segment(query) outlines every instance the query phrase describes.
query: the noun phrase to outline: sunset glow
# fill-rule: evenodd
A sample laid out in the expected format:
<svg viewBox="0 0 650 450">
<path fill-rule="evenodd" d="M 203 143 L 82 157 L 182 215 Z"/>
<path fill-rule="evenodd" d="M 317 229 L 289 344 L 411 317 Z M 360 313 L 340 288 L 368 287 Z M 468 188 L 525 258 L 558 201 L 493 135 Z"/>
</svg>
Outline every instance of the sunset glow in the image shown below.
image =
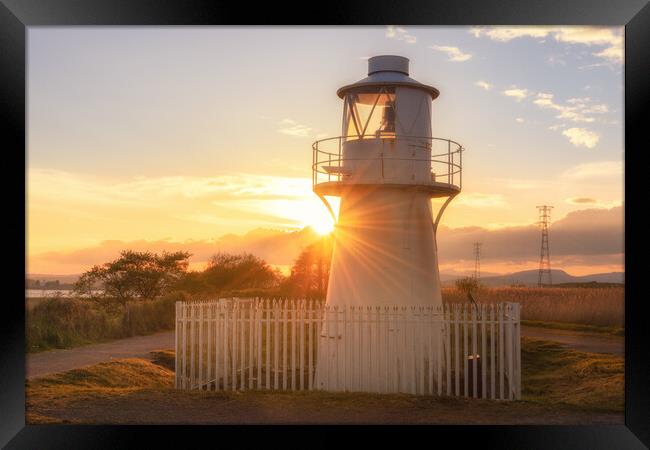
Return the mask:
<svg viewBox="0 0 650 450">
<path fill-rule="evenodd" d="M 485 243 L 484 271 L 499 273 L 537 266 L 539 243 L 535 225 L 537 204 L 555 205 L 550 233 L 551 263 L 570 272 L 583 273 L 622 270 L 623 177 L 622 28 L 581 27 L 462 27 L 230 28 L 207 27 L 198 29 L 29 28 L 28 71 L 27 270 L 33 273 L 77 273 L 116 254 L 120 248 L 188 248 L 193 252 L 192 267 L 199 267 L 213 252 L 225 249 L 256 251 L 278 266 L 289 265 L 312 236 L 299 230 L 308 227 L 320 236 L 334 231 L 334 220 L 311 188 L 312 141 L 341 134 L 342 103 L 335 89 L 360 78 L 370 54 L 399 54 L 411 58 L 414 77 L 441 90 L 433 105 L 433 135 L 457 140 L 465 146 L 462 192 L 445 211 L 438 242 L 441 272 L 460 273 L 471 268 L 471 241 L 481 238 Z M 261 243 L 259 233 L 276 236 Z"/>
</svg>

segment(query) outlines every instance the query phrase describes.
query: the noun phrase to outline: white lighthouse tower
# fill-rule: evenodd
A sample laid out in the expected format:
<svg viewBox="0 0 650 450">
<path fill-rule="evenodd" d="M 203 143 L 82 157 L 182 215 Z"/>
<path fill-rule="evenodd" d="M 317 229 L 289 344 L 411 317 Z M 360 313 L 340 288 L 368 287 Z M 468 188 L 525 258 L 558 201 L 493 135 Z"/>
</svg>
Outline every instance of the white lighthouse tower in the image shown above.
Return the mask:
<svg viewBox="0 0 650 450">
<path fill-rule="evenodd" d="M 421 83 L 409 77 L 409 59 L 399 56 L 386 55 L 371 57 L 368 61 L 368 77 L 339 89 L 336 94 L 344 100 L 342 136 L 313 143 L 313 189 L 331 210 L 326 196 L 340 196 L 340 203 L 326 304 L 330 306 L 416 306 L 434 306 L 442 304 L 436 243 L 436 229 L 444 208 L 461 190 L 462 147 L 454 141 L 432 137 L 432 102 L 440 94 L 436 88 Z M 445 197 L 446 200 L 434 218 L 430 198 Z"/>
<path fill-rule="evenodd" d="M 444 209 L 461 190 L 462 146 L 451 140 L 432 137 L 432 102 L 440 94 L 436 88 L 420 83 L 409 77 L 409 59 L 385 54 L 368 59 L 368 77 L 339 89 L 337 95 L 344 100 L 342 136 L 313 143 L 313 190 L 335 216 L 326 197 L 340 196 L 339 214 L 334 234 L 334 245 L 326 303 L 325 320 L 321 329 L 316 376 L 316 387 L 329 390 L 349 389 L 380 392 L 419 392 L 424 382 L 415 378 L 416 364 L 426 364 L 432 375 L 437 372 L 443 349 L 441 335 L 443 328 L 442 321 L 436 318 L 442 305 L 436 241 L 436 229 Z M 435 217 L 432 211 L 432 198 L 445 198 Z M 412 350 L 417 348 L 429 356 L 417 359 Z M 427 326 L 423 327 L 424 311 L 429 311 Z M 385 376 L 389 372 L 397 375 L 392 378 Z"/>
</svg>

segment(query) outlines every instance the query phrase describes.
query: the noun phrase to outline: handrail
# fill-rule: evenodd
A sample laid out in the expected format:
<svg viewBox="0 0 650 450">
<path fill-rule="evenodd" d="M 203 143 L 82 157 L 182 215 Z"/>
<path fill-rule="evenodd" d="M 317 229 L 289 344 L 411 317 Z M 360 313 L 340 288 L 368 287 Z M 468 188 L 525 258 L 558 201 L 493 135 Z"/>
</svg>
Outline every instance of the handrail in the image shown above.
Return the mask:
<svg viewBox="0 0 650 450">
<path fill-rule="evenodd" d="M 450 139 L 434 137 L 410 136 L 377 137 L 364 139 L 350 139 L 350 136 L 336 136 L 315 141 L 312 145 L 312 187 L 326 181 L 321 180 L 322 176 L 327 176 L 327 182 L 342 182 L 343 172 L 333 173 L 331 167 L 343 167 L 346 161 L 381 161 L 382 167 L 385 161 L 395 161 L 428 162 L 432 164 L 432 169 L 446 167 L 445 173 L 431 171 L 436 178 L 447 179 L 447 184 L 460 188 L 462 187 L 462 153 L 466 149 L 459 143 Z M 408 142 L 408 145 L 432 151 L 439 151 L 434 148 L 434 144 L 441 144 L 447 147 L 445 152 L 433 154 L 427 158 L 410 158 L 384 157 L 382 153 L 381 157 L 367 158 L 351 158 L 342 156 L 342 149 L 344 142 L 363 141 L 371 141 L 374 140 L 385 140 L 395 142 Z M 336 151 L 328 151 L 320 148 L 325 144 L 329 144 L 335 142 L 337 147 Z M 431 180 L 438 185 L 443 181 Z M 428 141 L 423 145 L 421 141 Z M 458 174 L 458 181 L 455 179 Z"/>
</svg>

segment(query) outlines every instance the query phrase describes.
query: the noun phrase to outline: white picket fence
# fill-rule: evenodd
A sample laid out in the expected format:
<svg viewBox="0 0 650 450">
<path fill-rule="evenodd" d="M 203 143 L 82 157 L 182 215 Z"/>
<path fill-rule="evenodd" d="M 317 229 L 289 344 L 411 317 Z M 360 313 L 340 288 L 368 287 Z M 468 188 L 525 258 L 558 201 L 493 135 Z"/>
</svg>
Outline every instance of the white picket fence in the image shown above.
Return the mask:
<svg viewBox="0 0 650 450">
<path fill-rule="evenodd" d="M 263 389 L 386 392 L 401 392 L 425 395 L 441 395 L 508 400 L 519 399 L 521 394 L 520 305 L 513 303 L 471 305 L 457 304 L 440 307 L 329 307 L 318 301 L 298 300 L 221 299 L 207 302 L 177 302 L 176 307 L 176 387 L 182 389 L 223 390 Z"/>
</svg>

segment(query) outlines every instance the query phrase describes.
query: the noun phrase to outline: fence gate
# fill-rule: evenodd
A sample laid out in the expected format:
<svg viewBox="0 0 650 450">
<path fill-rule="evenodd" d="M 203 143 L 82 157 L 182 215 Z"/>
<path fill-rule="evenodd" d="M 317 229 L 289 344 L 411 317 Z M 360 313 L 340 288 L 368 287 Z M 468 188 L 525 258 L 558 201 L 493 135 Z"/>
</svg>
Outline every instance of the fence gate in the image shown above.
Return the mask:
<svg viewBox="0 0 650 450">
<path fill-rule="evenodd" d="M 224 390 L 266 389 L 383 392 L 400 392 L 424 395 L 440 395 L 509 400 L 521 398 L 520 304 L 513 303 L 472 305 L 468 304 L 452 304 L 439 307 L 329 307 L 318 301 L 303 300 L 220 299 L 206 302 L 176 302 L 176 387 L 182 389 Z"/>
</svg>

